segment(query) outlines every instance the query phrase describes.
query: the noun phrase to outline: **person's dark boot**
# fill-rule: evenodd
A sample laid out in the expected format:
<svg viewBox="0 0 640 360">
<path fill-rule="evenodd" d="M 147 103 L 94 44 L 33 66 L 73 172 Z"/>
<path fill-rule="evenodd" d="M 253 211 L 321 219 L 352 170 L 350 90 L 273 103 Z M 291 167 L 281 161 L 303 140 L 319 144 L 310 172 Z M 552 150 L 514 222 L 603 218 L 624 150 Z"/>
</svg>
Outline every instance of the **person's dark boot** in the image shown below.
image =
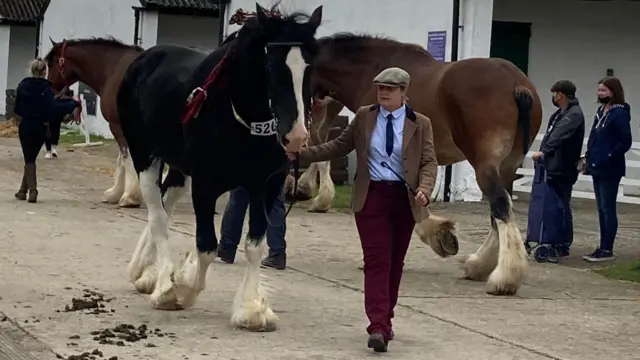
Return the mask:
<svg viewBox="0 0 640 360">
<path fill-rule="evenodd" d="M 36 203 L 38 195 L 37 185 L 36 170 L 36 164 L 26 164 L 25 167 L 25 171 L 26 183 L 28 191 L 28 195 L 27 200 L 30 203 Z"/>
<path fill-rule="evenodd" d="M 367 344 L 369 349 L 370 347 L 375 352 L 387 352 L 388 342 L 384 337 L 385 336 L 381 333 L 377 332 L 373 333 L 369 336 Z"/>
<path fill-rule="evenodd" d="M 284 270 L 286 267 L 286 256 L 287 255 L 284 254 L 280 255 L 270 255 L 263 259 L 261 263 L 262 267 L 268 268 L 272 268 L 278 270 Z"/>
<path fill-rule="evenodd" d="M 28 188 L 27 190 L 26 173 L 26 165 L 23 171 L 23 175 L 21 184 L 20 188 L 14 195 L 16 199 L 21 200 L 23 201 L 27 199 L 27 194 Z"/>
<path fill-rule="evenodd" d="M 221 259 L 224 263 L 229 264 L 233 264 L 235 260 L 236 251 L 230 251 L 226 249 L 221 245 L 219 245 L 217 253 L 217 257 Z"/>
</svg>

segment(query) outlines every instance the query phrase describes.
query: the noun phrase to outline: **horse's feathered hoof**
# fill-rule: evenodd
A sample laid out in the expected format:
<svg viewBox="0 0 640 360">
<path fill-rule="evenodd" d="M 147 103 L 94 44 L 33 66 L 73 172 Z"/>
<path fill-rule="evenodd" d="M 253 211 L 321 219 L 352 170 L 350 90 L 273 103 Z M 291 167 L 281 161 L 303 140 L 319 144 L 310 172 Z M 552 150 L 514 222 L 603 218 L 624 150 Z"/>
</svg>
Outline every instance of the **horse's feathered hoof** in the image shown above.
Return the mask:
<svg viewBox="0 0 640 360">
<path fill-rule="evenodd" d="M 422 242 L 430 246 L 435 253 L 442 258 L 457 255 L 459 250 L 459 242 L 457 237 L 455 234 L 455 221 L 432 215 L 430 217 L 416 225 L 416 231 Z"/>
</svg>

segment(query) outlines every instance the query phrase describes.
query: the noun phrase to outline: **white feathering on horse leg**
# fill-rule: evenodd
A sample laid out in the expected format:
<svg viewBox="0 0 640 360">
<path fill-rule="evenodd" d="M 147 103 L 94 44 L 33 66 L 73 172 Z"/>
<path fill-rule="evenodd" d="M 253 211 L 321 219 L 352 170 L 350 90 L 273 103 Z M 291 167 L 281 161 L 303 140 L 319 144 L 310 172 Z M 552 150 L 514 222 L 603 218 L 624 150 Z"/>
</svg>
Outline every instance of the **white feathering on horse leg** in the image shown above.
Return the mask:
<svg viewBox="0 0 640 360">
<path fill-rule="evenodd" d="M 149 225 L 147 224 L 139 240 L 128 266 L 127 270 L 130 280 L 138 292 L 146 294 L 150 294 L 153 292 L 157 278 L 157 271 L 156 267 L 157 255 L 157 250 L 155 246 L 151 241 L 151 234 Z"/>
<path fill-rule="evenodd" d="M 125 188 L 125 171 L 123 161 L 123 157 L 121 153 L 119 153 L 116 162 L 115 176 L 114 177 L 115 182 L 113 186 L 105 191 L 102 198 L 102 203 L 116 204 L 121 198 L 124 192 Z"/>
<path fill-rule="evenodd" d="M 124 191 L 118 203 L 119 207 L 136 207 L 141 205 L 142 201 L 141 191 L 138 178 L 131 156 L 123 157 L 124 181 Z"/>
<path fill-rule="evenodd" d="M 157 248 L 151 241 L 151 237 L 150 226 L 147 224 L 141 236 L 127 269 L 130 280 L 138 292 L 147 294 L 151 294 L 154 290 L 155 284 L 157 280 Z M 169 221 L 177 203 L 184 194 L 190 190 L 191 182 L 191 177 L 185 177 L 185 185 L 182 187 L 171 187 L 166 192 L 163 200 Z"/>
<path fill-rule="evenodd" d="M 293 193 L 294 197 L 298 193 L 306 195 L 306 197 L 311 198 L 317 190 L 317 185 L 316 181 L 318 172 L 318 163 L 311 163 L 303 173 L 298 179 L 298 184 L 297 188 Z"/>
<path fill-rule="evenodd" d="M 168 225 L 169 217 L 164 208 L 161 192 L 158 182 L 158 175 L 160 170 L 161 162 L 156 158 L 149 167 L 140 174 L 140 183 L 142 194 L 147 205 L 148 215 L 148 224 L 149 228 L 151 245 L 157 249 L 157 261 L 156 263 L 158 274 L 154 289 L 150 297 L 153 308 L 160 309 L 173 310 L 177 309 L 177 305 L 175 287 L 171 279 L 174 268 L 170 255 L 168 237 Z"/>
<path fill-rule="evenodd" d="M 186 309 L 194 305 L 200 292 L 205 289 L 207 272 L 211 263 L 215 257 L 215 253 L 201 253 L 195 248 L 188 252 L 186 257 L 178 267 L 175 277 L 176 291 L 178 295 L 178 302 L 182 308 Z"/>
<path fill-rule="evenodd" d="M 326 212 L 331 208 L 335 195 L 335 188 L 331 176 L 331 170 L 330 161 L 317 163 L 320 184 L 319 184 L 317 196 L 312 200 L 310 208 L 307 210 L 310 212 L 322 213 Z"/>
<path fill-rule="evenodd" d="M 518 290 L 524 281 L 528 271 L 528 260 L 526 250 L 519 230 L 511 214 L 507 222 L 500 220 L 496 220 L 498 227 L 498 234 L 500 246 L 498 257 L 498 264 L 489 277 L 487 284 L 487 293 L 494 295 L 515 295 Z"/>
<path fill-rule="evenodd" d="M 497 230 L 490 226 L 490 231 L 485 240 L 476 253 L 463 257 L 461 267 L 464 272 L 464 277 L 467 279 L 477 281 L 486 281 L 497 265 L 499 248 L 500 247 L 498 230 Z"/>
<path fill-rule="evenodd" d="M 264 250 L 264 241 L 255 246 L 255 240 L 246 239 L 245 242 L 245 253 L 248 263 L 243 280 L 235 296 L 233 307 L 233 314 L 231 320 L 233 326 L 252 331 L 272 331 L 276 329 L 278 318 L 271 308 L 267 298 L 267 290 L 261 285 L 261 280 L 264 279 L 268 282 L 268 278 L 262 277 L 260 273 L 260 263 Z"/>
</svg>

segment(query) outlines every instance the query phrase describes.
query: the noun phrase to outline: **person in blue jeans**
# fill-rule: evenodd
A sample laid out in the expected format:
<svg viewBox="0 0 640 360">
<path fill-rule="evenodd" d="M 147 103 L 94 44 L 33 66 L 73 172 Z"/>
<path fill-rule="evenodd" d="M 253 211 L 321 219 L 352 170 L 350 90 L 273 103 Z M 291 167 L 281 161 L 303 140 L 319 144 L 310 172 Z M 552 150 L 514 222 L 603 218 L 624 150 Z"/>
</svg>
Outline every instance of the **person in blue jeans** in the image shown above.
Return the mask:
<svg viewBox="0 0 640 360">
<path fill-rule="evenodd" d="M 596 112 L 595 117 L 589 137 L 585 156 L 586 172 L 592 176 L 595 195 L 599 218 L 600 234 L 600 245 L 593 253 L 583 256 L 584 260 L 591 262 L 609 261 L 614 259 L 613 248 L 618 226 L 616 205 L 618 190 L 622 178 L 626 173 L 626 165 L 625 156 L 632 144 L 632 138 L 630 124 L 630 105 L 625 102 L 624 92 L 619 79 L 611 76 L 602 79 L 598 85 L 598 99 L 601 105 Z"/>
<path fill-rule="evenodd" d="M 228 264 L 234 263 L 237 250 L 241 237 L 244 220 L 249 203 L 249 194 L 243 187 L 238 187 L 230 192 L 229 200 L 222 218 L 221 231 L 221 238 L 218 250 L 218 257 L 224 262 Z M 269 251 L 268 255 L 262 262 L 262 266 L 279 270 L 284 270 L 286 267 L 286 242 L 285 237 L 286 231 L 284 194 L 284 190 L 276 200 L 269 215 L 269 221 L 274 226 L 268 225 L 266 234 Z"/>
</svg>

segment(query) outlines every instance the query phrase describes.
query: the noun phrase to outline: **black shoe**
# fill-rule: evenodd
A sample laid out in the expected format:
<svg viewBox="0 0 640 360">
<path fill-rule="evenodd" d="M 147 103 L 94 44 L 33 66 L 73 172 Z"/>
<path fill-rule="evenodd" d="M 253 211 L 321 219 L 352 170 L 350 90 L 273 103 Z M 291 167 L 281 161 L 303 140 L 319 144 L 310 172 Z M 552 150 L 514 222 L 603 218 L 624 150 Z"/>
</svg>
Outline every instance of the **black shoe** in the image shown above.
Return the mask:
<svg viewBox="0 0 640 360">
<path fill-rule="evenodd" d="M 261 265 L 266 268 L 272 268 L 278 270 L 284 270 L 286 267 L 286 255 L 277 255 L 273 256 L 269 256 L 262 260 Z"/>
<path fill-rule="evenodd" d="M 217 257 L 221 259 L 223 263 L 229 264 L 233 264 L 235 260 L 236 253 L 234 250 L 233 252 L 226 250 L 221 246 L 219 246 L 217 254 Z"/>
<path fill-rule="evenodd" d="M 387 352 L 388 341 L 386 340 L 385 339 L 383 334 L 376 332 L 370 335 L 368 339 L 368 348 L 370 348 L 374 350 L 374 352 Z"/>
</svg>

